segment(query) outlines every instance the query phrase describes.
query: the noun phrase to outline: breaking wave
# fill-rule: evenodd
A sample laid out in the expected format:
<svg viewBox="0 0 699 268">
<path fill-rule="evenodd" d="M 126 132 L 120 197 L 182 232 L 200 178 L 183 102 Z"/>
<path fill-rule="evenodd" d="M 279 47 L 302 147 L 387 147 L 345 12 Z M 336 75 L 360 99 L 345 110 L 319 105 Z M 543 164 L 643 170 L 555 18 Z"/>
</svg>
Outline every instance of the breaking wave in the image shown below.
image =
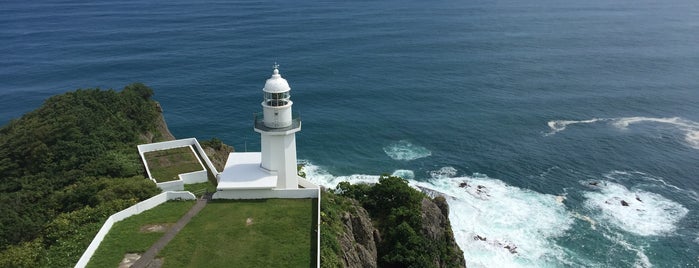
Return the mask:
<svg viewBox="0 0 699 268">
<path fill-rule="evenodd" d="M 600 122 L 604 122 L 620 129 L 625 129 L 634 124 L 645 123 L 649 122 L 654 123 L 666 124 L 674 127 L 684 133 L 685 142 L 690 146 L 696 149 L 699 149 L 699 123 L 678 117 L 664 118 L 638 117 L 624 117 L 620 118 L 595 118 L 587 120 L 554 120 L 547 123 L 551 131 L 543 135 L 549 136 L 565 130 L 568 126 L 578 124 L 592 124 Z"/>
<path fill-rule="evenodd" d="M 414 172 L 411 170 L 407 170 L 399 169 L 401 170 L 397 170 L 392 173 L 392 176 L 397 176 L 405 179 L 409 179 L 410 180 L 415 178 Z"/>
<path fill-rule="evenodd" d="M 556 267 L 562 264 L 570 265 L 566 251 L 557 245 L 554 240 L 567 232 L 575 219 L 568 213 L 559 196 L 543 194 L 509 185 L 502 181 L 482 175 L 464 176 L 457 176 L 457 170 L 452 167 L 444 167 L 427 173 L 431 176 L 425 182 L 407 178 L 412 186 L 428 193 L 446 195 L 450 208 L 450 219 L 455 238 L 464 252 L 468 267 Z M 335 187 L 339 182 L 346 181 L 353 183 L 377 183 L 379 176 L 359 174 L 344 176 L 334 176 L 318 166 L 308 163 L 304 167 L 307 178 L 314 183 L 331 188 Z M 413 171 L 397 170 L 392 174 L 397 175 L 415 176 Z"/>
<path fill-rule="evenodd" d="M 634 188 L 630 189 L 620 184 L 607 181 L 599 182 L 583 182 L 596 189 L 584 193 L 585 200 L 584 205 L 590 209 L 596 212 L 593 217 L 596 217 L 598 222 L 608 222 L 625 231 L 644 236 L 654 236 L 667 235 L 673 233 L 677 228 L 676 224 L 690 211 L 680 204 L 666 198 L 658 194 Z"/>
<path fill-rule="evenodd" d="M 406 140 L 400 140 L 400 141 L 392 143 L 387 146 L 383 148 L 384 152 L 390 157 L 395 160 L 409 161 L 430 156 L 433 153 L 426 148 L 412 143 Z"/>
</svg>

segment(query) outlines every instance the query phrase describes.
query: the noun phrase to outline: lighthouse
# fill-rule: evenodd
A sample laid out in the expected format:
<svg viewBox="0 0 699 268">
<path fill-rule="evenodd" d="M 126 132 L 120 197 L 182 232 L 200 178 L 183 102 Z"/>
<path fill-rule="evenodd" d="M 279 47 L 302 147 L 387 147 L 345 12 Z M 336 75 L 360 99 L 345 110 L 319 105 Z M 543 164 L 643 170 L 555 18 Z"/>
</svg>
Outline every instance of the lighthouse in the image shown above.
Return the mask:
<svg viewBox="0 0 699 268">
<path fill-rule="evenodd" d="M 301 130 L 301 121 L 299 117 L 292 114 L 292 107 L 293 103 L 290 97 L 290 87 L 287 81 L 281 75 L 279 71 L 279 65 L 275 64 L 273 70 L 271 77 L 267 79 L 263 89 L 262 113 L 255 114 L 254 119 L 254 130 L 261 134 L 261 160 L 260 167 L 269 172 L 277 175 L 276 189 L 294 189 L 298 188 L 296 144 L 295 133 Z"/>
</svg>

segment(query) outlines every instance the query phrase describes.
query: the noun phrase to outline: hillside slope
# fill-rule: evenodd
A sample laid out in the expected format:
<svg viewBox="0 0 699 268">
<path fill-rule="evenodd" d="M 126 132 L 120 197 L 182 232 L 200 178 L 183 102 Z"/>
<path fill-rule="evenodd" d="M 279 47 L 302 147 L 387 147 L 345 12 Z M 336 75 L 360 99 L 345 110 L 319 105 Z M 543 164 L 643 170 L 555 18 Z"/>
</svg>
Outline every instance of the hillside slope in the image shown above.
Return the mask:
<svg viewBox="0 0 699 268">
<path fill-rule="evenodd" d="M 0 129 L 0 215 L 0 267 L 64 267 L 73 266 L 105 219 L 113 213 L 160 192 L 154 184 L 144 178 L 144 169 L 136 149 L 136 144 L 166 139 L 170 131 L 164 132 L 162 118 L 156 103 L 150 99 L 154 92 L 144 84 L 127 85 L 122 91 L 93 89 L 82 89 L 49 98 L 41 107 L 9 123 Z"/>
</svg>

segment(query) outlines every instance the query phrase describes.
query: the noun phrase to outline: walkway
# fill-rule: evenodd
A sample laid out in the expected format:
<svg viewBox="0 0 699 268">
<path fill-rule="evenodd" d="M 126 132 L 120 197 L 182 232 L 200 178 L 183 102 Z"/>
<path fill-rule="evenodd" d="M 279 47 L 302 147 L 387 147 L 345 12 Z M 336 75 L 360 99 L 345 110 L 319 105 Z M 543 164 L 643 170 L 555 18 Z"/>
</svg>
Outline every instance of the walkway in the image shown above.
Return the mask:
<svg viewBox="0 0 699 268">
<path fill-rule="evenodd" d="M 189 221 L 203 209 L 211 198 L 211 194 L 207 193 L 197 200 L 197 203 L 181 218 L 156 242 L 130 267 L 135 268 L 159 267 L 163 264 L 154 262 L 154 260 L 158 253 L 178 234 Z"/>
</svg>

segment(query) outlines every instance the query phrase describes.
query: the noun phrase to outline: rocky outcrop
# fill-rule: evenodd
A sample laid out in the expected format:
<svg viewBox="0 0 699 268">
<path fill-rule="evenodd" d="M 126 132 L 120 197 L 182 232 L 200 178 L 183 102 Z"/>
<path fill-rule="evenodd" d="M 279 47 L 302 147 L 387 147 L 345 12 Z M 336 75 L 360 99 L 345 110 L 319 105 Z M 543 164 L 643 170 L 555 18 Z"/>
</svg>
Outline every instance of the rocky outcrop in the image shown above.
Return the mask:
<svg viewBox="0 0 699 268">
<path fill-rule="evenodd" d="M 163 111 L 161 105 L 157 102 L 155 102 L 156 108 L 159 113 L 155 123 L 155 131 L 149 131 L 140 135 L 144 143 L 150 143 L 164 141 L 168 141 L 175 140 L 174 135 L 170 132 L 166 123 L 163 115 Z"/>
<path fill-rule="evenodd" d="M 343 233 L 339 234 L 338 241 L 341 248 L 344 267 L 358 268 L 363 267 L 377 267 L 377 247 L 381 242 L 381 236 L 379 232 L 374 226 L 368 212 L 356 201 L 351 198 L 352 206 L 342 214 Z M 436 245 L 445 245 L 446 248 L 438 248 L 443 254 L 437 254 L 433 262 L 435 267 L 466 267 L 462 252 L 455 240 L 448 217 L 449 207 L 444 197 L 439 196 L 433 199 L 424 198 L 421 203 L 422 229 L 421 234 L 430 241 L 437 241 Z"/>
<path fill-rule="evenodd" d="M 436 267 L 465 267 L 466 265 L 463 256 L 463 252 L 456 243 L 448 216 L 449 212 L 448 204 L 443 196 L 438 196 L 433 199 L 424 198 L 421 203 L 422 229 L 422 234 L 430 241 L 439 241 L 438 245 L 442 245 L 447 248 L 439 249 L 446 253 L 439 256 L 433 260 Z"/>
<path fill-rule="evenodd" d="M 371 219 L 366 210 L 359 205 L 357 201 L 351 199 L 352 205 L 352 213 L 348 211 L 343 212 L 342 218 L 343 228 L 343 232 L 338 239 L 342 252 L 343 263 L 345 267 L 359 268 L 368 267 L 377 267 L 377 249 L 376 245 L 380 240 L 380 235 L 377 229 L 373 227 Z"/>
<path fill-rule="evenodd" d="M 202 145 L 205 152 L 207 156 L 208 156 L 212 163 L 218 171 L 223 171 L 223 169 L 230 153 L 234 151 L 233 147 L 225 144 L 221 144 L 221 146 L 217 146 L 220 148 L 213 148 L 208 146 Z"/>
</svg>

